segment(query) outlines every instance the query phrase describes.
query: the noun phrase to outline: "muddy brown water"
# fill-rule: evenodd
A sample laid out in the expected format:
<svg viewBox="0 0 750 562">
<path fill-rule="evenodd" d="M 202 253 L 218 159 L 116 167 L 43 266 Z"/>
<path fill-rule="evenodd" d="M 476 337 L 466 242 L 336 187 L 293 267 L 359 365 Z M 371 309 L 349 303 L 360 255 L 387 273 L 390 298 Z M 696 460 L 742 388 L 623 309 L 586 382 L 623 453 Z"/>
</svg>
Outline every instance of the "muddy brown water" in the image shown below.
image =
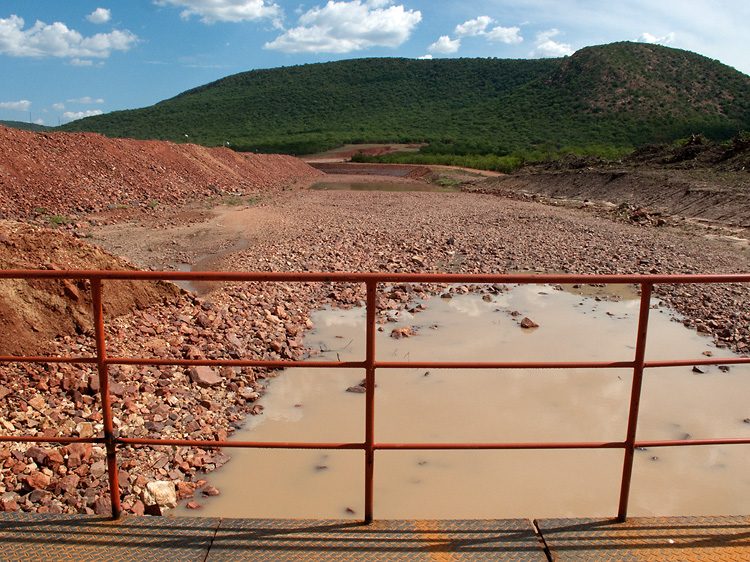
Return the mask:
<svg viewBox="0 0 750 562">
<path fill-rule="evenodd" d="M 475 371 L 410 369 L 377 371 L 376 408 L 376 442 L 606 441 L 624 439 L 632 378 L 628 369 L 590 370 Z M 552 450 L 540 451 L 376 451 L 374 513 L 376 519 L 413 518 L 600 517 L 616 516 L 623 457 L 621 450 Z M 428 309 L 413 316 L 407 313 L 377 334 L 376 357 L 382 360 L 633 360 L 639 301 L 627 289 L 612 300 L 597 300 L 599 288 L 561 291 L 546 286 L 522 285 L 485 301 L 477 295 L 427 299 Z M 232 461 L 209 475 L 210 482 L 222 492 L 218 497 L 198 499 L 203 506 L 198 512 L 179 507 L 174 514 L 228 517 L 362 518 L 364 507 L 364 452 L 356 451 L 231 450 Z M 750 498 L 747 445 L 662 448 L 636 451 L 629 515 L 725 515 L 746 513 Z M 697 375 L 688 367 L 646 370 L 638 434 L 640 440 L 750 436 L 750 402 L 750 369 L 734 365 L 727 373 L 714 366 Z M 360 370 L 292 369 L 269 380 L 264 414 L 250 418 L 234 439 L 266 441 L 364 441 L 364 395 L 345 391 L 365 377 Z M 319 360 L 361 360 L 364 356 L 364 311 L 325 310 L 314 314 L 315 327 L 307 336 L 307 345 L 322 351 Z M 680 324 L 667 309 L 655 307 L 650 316 L 647 359 L 701 358 L 706 350 L 718 357 L 733 356 Z M 391 329 L 408 325 L 419 332 L 413 338 L 389 338 Z M 532 330 L 521 329 L 517 322 L 527 315 L 541 326 Z"/>
</svg>

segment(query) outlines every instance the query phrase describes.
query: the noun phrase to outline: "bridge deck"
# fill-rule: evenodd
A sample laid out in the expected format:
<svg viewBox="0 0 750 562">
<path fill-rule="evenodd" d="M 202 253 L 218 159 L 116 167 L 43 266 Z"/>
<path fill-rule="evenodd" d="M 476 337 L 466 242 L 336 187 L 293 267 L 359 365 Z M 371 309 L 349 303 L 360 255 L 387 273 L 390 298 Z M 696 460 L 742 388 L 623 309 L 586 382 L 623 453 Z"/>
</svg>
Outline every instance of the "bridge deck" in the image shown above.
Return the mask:
<svg viewBox="0 0 750 562">
<path fill-rule="evenodd" d="M 460 520 L 377 521 L 371 525 L 348 521 L 130 517 L 114 520 L 99 517 L 0 513 L 0 559 L 8 562 L 40 560 L 87 562 L 120 561 L 185 561 L 206 562 L 318 560 L 449 561 L 600 561 L 715 561 L 750 560 L 750 517 L 710 517 L 633 518 L 624 523 L 601 519 L 489 520 Z"/>
</svg>

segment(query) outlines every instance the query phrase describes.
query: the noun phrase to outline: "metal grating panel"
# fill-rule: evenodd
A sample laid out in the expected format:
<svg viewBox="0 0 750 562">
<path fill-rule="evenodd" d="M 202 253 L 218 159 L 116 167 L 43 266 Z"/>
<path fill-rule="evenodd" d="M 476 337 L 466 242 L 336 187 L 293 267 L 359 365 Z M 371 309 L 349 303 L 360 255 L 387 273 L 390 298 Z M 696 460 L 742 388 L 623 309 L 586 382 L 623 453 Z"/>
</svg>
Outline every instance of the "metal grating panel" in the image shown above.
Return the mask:
<svg viewBox="0 0 750 562">
<path fill-rule="evenodd" d="M 648 561 L 671 562 L 690 562 L 696 560 L 708 562 L 750 561 L 750 517 L 681 517 L 629 518 L 625 523 L 618 523 L 610 519 L 550 519 L 537 521 L 537 525 L 550 551 L 553 562 L 605 561 L 620 562 L 643 562 Z"/>
<path fill-rule="evenodd" d="M 224 519 L 221 524 L 206 562 L 321 560 L 327 561 L 354 560 L 383 561 L 509 561 L 547 562 L 546 556 L 530 520 L 413 521 L 377 521 L 370 525 L 349 521 L 240 520 Z"/>
<path fill-rule="evenodd" d="M 0 560 L 7 562 L 42 560 L 85 562 L 116 561 L 184 561 L 207 562 L 317 560 L 460 561 L 521 561 L 546 562 L 547 558 L 531 523 L 526 520 L 416 521 L 378 521 L 371 525 L 348 521 L 253 520 L 152 517 L 128 517 L 115 521 L 102 517 L 0 513 Z M 750 517 L 671 517 L 667 518 L 632 518 L 623 524 L 603 519 L 545 519 L 537 523 L 554 562 L 602 561 L 633 562 L 750 561 Z"/>
<path fill-rule="evenodd" d="M 0 559 L 4 562 L 26 562 L 38 560 L 47 560 L 57 562 L 134 562 L 204 562 L 209 547 L 219 523 L 219 519 L 185 519 L 146 517 L 127 517 L 116 521 L 94 516 L 44 515 L 20 513 L 0 514 Z"/>
</svg>

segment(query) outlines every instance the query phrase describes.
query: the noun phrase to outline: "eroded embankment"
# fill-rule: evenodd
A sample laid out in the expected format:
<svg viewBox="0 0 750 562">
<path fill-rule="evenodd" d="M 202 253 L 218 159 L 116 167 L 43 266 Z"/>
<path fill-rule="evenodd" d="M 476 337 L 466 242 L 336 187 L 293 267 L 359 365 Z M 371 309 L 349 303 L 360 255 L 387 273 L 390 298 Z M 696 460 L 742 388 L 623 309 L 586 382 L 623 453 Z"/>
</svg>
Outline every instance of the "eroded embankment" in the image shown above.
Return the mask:
<svg viewBox="0 0 750 562">
<path fill-rule="evenodd" d="M 704 171 L 674 170 L 579 170 L 566 172 L 545 172 L 521 173 L 487 180 L 476 187 L 488 191 L 498 190 L 517 193 L 538 194 L 554 198 L 608 202 L 616 205 L 632 205 L 665 215 L 704 219 L 716 223 L 750 229 L 750 210 L 746 204 L 750 193 L 750 174 L 743 172 L 726 172 L 721 177 Z"/>
</svg>

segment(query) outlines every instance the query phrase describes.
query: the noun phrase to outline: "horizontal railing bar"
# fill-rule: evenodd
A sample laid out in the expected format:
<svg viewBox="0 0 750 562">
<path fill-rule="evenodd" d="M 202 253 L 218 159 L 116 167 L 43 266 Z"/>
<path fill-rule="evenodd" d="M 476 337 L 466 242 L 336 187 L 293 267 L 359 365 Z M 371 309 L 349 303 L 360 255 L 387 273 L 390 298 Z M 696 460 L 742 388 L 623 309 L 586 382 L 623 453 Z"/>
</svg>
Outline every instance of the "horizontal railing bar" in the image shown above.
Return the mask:
<svg viewBox="0 0 750 562">
<path fill-rule="evenodd" d="M 123 271 L 119 270 L 101 271 L 79 270 L 20 270 L 0 270 L 0 279 L 23 278 L 138 280 L 185 280 L 230 281 L 309 282 L 351 282 L 356 283 L 369 281 L 379 283 L 455 283 L 474 284 L 497 283 L 522 284 L 567 284 L 574 283 L 595 284 L 690 283 L 729 283 L 750 282 L 750 274 L 617 274 L 613 275 L 601 274 L 588 275 L 584 274 L 463 274 L 417 273 L 319 273 L 237 272 L 188 272 L 166 271 Z"/>
<path fill-rule="evenodd" d="M 648 441 L 640 441 L 636 443 L 637 447 L 647 448 L 652 447 L 666 447 L 689 446 L 718 445 L 750 444 L 750 438 L 718 438 L 714 439 L 698 439 L 676 440 Z"/>
<path fill-rule="evenodd" d="M 173 359 L 127 358 L 109 357 L 104 362 L 108 365 L 174 366 L 226 366 L 253 367 L 274 369 L 297 368 L 349 368 L 362 369 L 366 367 L 365 361 L 348 361 L 344 362 L 324 361 L 285 361 L 201 359 L 191 360 Z M 454 362 L 413 361 L 409 362 L 376 362 L 375 367 L 381 369 L 419 369 L 423 368 L 436 369 L 570 369 L 577 368 L 586 369 L 633 368 L 633 361 L 596 362 Z M 37 363 L 96 363 L 96 358 L 72 358 L 68 360 L 57 357 L 0 357 L 0 362 Z M 727 361 L 718 361 L 722 364 Z"/>
<path fill-rule="evenodd" d="M 516 443 L 379 443 L 375 443 L 375 449 L 380 450 L 529 450 L 534 449 L 538 450 L 553 449 L 609 449 L 624 448 L 625 442 L 549 442 L 527 443 L 520 442 Z"/>
<path fill-rule="evenodd" d="M 625 442 L 611 441 L 613 442 L 572 442 L 502 443 L 376 443 L 375 448 L 379 450 L 470 450 L 476 449 L 489 450 L 494 449 L 498 450 L 555 449 L 610 449 L 623 448 L 627 446 Z M 702 439 L 636 442 L 635 446 L 640 448 L 714 445 L 750 444 L 750 438 L 719 438 L 715 439 Z"/>
<path fill-rule="evenodd" d="M 116 444 L 131 445 L 148 445 L 191 446 L 207 448 L 254 448 L 277 449 L 364 449 L 364 443 L 354 443 L 350 442 L 336 443 L 328 442 L 324 443 L 302 442 L 257 442 L 235 441 L 197 440 L 165 439 L 115 438 Z"/>
<path fill-rule="evenodd" d="M 394 362 L 375 362 L 376 369 L 410 369 L 414 368 L 447 369 L 586 369 L 633 368 L 634 363 L 630 361 L 546 362 L 431 362 L 410 361 Z M 278 361 L 219 359 L 214 360 L 204 359 L 191 360 L 177 359 L 127 358 L 110 357 L 104 362 L 109 365 L 176 366 L 233 366 L 278 369 L 303 367 L 308 368 L 350 368 L 365 369 L 365 361 L 348 361 L 344 362 L 326 361 Z M 737 365 L 750 364 L 750 357 L 646 361 L 643 368 L 681 367 L 686 366 Z M 96 364 L 96 357 L 90 357 L 0 356 L 0 363 L 45 363 Z"/>
<path fill-rule="evenodd" d="M 685 366 L 700 366 L 725 365 L 750 364 L 750 357 L 739 357 L 735 358 L 721 358 L 705 359 L 683 360 L 670 360 L 648 361 L 644 361 L 644 368 L 682 367 Z"/>
<path fill-rule="evenodd" d="M 410 369 L 415 368 L 446 369 L 577 369 L 633 368 L 634 363 L 630 361 L 600 362 L 591 361 L 587 362 L 564 362 L 560 361 L 540 362 L 440 362 L 401 361 L 397 362 L 376 362 L 375 367 L 379 369 Z"/>
<path fill-rule="evenodd" d="M 196 360 L 145 359 L 137 358 L 110 358 L 105 361 L 109 365 L 141 365 L 164 366 L 227 366 L 250 367 L 277 369 L 305 367 L 306 368 L 364 368 L 364 362 L 358 361 L 335 362 L 331 361 L 291 361 L 271 360 L 267 361 L 261 360 L 210 360 L 206 359 Z"/>
<path fill-rule="evenodd" d="M 539 442 L 497 443 L 375 443 L 373 447 L 377 450 L 536 450 L 559 449 L 609 449 L 624 448 L 626 442 L 616 441 L 603 442 Z M 365 443 L 342 442 L 325 443 L 303 442 L 259 442 L 237 441 L 129 438 L 115 438 L 114 443 L 118 445 L 179 446 L 194 446 L 204 448 L 248 448 L 271 449 L 304 449 L 361 450 L 365 448 Z M 750 444 L 750 438 L 716 438 L 707 439 L 638 441 L 634 444 L 638 448 L 694 446 Z M 0 442 L 92 443 L 105 443 L 105 438 L 87 438 L 44 436 L 0 436 Z"/>
</svg>

